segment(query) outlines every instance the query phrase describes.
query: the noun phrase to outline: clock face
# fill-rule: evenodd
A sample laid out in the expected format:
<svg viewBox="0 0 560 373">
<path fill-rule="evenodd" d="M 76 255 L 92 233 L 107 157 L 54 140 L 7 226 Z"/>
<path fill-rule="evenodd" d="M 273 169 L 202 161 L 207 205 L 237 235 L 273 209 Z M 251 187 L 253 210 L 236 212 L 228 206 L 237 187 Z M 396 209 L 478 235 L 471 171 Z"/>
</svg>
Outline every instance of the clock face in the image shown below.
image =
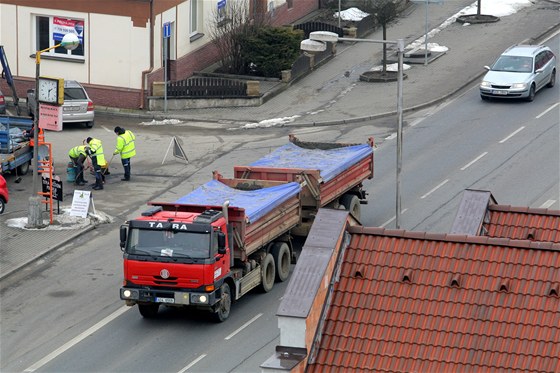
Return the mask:
<svg viewBox="0 0 560 373">
<path fill-rule="evenodd" d="M 39 85 L 37 98 L 39 102 L 51 103 L 55 104 L 58 103 L 58 89 L 59 81 L 51 79 L 39 78 Z"/>
</svg>

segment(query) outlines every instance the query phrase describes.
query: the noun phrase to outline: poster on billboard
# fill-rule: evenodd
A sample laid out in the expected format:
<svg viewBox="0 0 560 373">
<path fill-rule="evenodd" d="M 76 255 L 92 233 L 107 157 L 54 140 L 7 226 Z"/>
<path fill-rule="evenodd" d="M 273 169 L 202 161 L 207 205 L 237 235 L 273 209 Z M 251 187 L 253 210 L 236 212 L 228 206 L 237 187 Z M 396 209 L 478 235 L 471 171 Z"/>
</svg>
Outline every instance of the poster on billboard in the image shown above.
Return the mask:
<svg viewBox="0 0 560 373">
<path fill-rule="evenodd" d="M 83 45 L 84 22 L 80 20 L 67 19 L 58 17 L 53 17 L 53 38 L 58 44 L 66 34 L 71 33 L 77 35 L 81 45 Z"/>
</svg>

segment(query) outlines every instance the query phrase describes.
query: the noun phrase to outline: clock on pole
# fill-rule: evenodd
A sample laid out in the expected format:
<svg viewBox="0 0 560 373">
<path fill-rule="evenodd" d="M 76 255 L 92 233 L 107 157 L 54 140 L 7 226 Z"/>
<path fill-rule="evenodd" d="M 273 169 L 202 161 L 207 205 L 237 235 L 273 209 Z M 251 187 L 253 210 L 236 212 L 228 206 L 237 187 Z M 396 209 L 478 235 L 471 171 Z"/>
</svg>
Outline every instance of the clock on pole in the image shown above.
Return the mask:
<svg viewBox="0 0 560 373">
<path fill-rule="evenodd" d="M 57 105 L 62 105 L 64 101 L 64 79 L 60 78 L 44 77 L 39 77 L 38 82 L 38 87 L 37 100 L 40 102 Z"/>
</svg>

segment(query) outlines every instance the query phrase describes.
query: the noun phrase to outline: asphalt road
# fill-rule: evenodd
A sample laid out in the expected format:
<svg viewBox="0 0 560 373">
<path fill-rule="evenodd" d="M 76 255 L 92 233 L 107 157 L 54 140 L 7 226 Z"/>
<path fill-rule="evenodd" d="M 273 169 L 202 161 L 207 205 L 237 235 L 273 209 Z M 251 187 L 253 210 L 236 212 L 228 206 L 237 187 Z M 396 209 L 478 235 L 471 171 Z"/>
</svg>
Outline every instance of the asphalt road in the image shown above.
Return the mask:
<svg viewBox="0 0 560 373">
<path fill-rule="evenodd" d="M 177 127 L 156 128 L 137 125 L 134 129 L 142 140 L 139 144 L 160 144 L 160 149 L 143 152 L 135 166 L 138 185 L 131 189 L 119 182 L 111 182 L 99 199 L 98 205 L 117 218 L 113 224 L 104 225 L 50 255 L 4 285 L 2 291 L 2 371 L 132 371 L 257 372 L 261 363 L 272 353 L 279 337 L 275 313 L 286 284 L 279 284 L 270 294 L 250 294 L 235 305 L 230 319 L 224 324 L 209 323 L 201 315 L 172 310 L 164 312 L 159 320 L 143 320 L 135 308 L 127 310 L 118 298 L 121 275 L 121 254 L 117 242 L 119 224 L 127 216 L 133 216 L 150 195 L 168 201 L 189 191 L 172 185 L 186 178 L 193 187 L 208 179 L 211 170 L 220 169 L 227 173 L 235 164 L 258 158 L 287 141 L 288 129 L 282 128 L 251 131 L 219 131 Z M 408 118 L 404 137 L 402 226 L 407 229 L 446 232 L 454 217 L 461 193 L 466 188 L 490 189 L 501 203 L 537 207 L 555 201 L 548 207 L 559 208 L 559 135 L 558 90 L 544 90 L 533 103 L 482 102 L 475 87 L 455 99 Z M 376 151 L 376 176 L 368 186 L 371 202 L 362 209 L 365 224 L 391 226 L 394 214 L 395 158 L 395 139 L 382 123 L 365 123 L 361 125 L 291 129 L 298 137 L 320 141 L 360 142 L 376 133 L 379 146 Z M 186 166 L 175 160 L 159 169 L 168 137 L 175 133 L 179 136 L 198 139 L 189 150 L 190 163 Z M 93 133 L 111 139 L 111 123 L 100 120 Z M 56 140 L 65 144 L 84 130 L 62 132 Z M 132 191 L 141 188 L 151 189 L 139 195 Z M 167 178 L 172 179 L 162 183 L 153 183 Z"/>
</svg>

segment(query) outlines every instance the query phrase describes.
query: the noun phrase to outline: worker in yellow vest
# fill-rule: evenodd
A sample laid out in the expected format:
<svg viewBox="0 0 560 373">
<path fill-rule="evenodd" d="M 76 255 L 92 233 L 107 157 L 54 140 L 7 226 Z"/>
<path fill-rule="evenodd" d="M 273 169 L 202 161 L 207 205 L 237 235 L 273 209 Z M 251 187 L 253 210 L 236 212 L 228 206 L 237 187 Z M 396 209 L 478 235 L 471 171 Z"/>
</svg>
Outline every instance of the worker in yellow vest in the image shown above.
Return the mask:
<svg viewBox="0 0 560 373">
<path fill-rule="evenodd" d="M 87 183 L 84 177 L 84 162 L 87 158 L 86 149 L 86 145 L 79 145 L 70 149 L 68 154 L 76 171 L 75 184 L 81 186 Z"/>
<path fill-rule="evenodd" d="M 123 166 L 124 170 L 124 177 L 120 180 L 125 181 L 130 181 L 131 173 L 131 158 L 136 155 L 135 144 L 135 136 L 132 131 L 131 131 L 118 126 L 114 128 L 114 131 L 117 136 L 117 142 L 115 152 L 114 150 L 113 155 L 120 154 L 121 158 L 121 162 Z"/>
<path fill-rule="evenodd" d="M 86 153 L 90 156 L 94 168 L 96 181 L 95 184 L 92 184 L 92 189 L 96 190 L 100 190 L 104 189 L 103 185 L 104 177 L 102 174 L 102 168 L 106 165 L 106 161 L 104 156 L 102 142 L 98 139 L 89 137 L 85 140 L 89 147 L 86 149 Z"/>
</svg>

